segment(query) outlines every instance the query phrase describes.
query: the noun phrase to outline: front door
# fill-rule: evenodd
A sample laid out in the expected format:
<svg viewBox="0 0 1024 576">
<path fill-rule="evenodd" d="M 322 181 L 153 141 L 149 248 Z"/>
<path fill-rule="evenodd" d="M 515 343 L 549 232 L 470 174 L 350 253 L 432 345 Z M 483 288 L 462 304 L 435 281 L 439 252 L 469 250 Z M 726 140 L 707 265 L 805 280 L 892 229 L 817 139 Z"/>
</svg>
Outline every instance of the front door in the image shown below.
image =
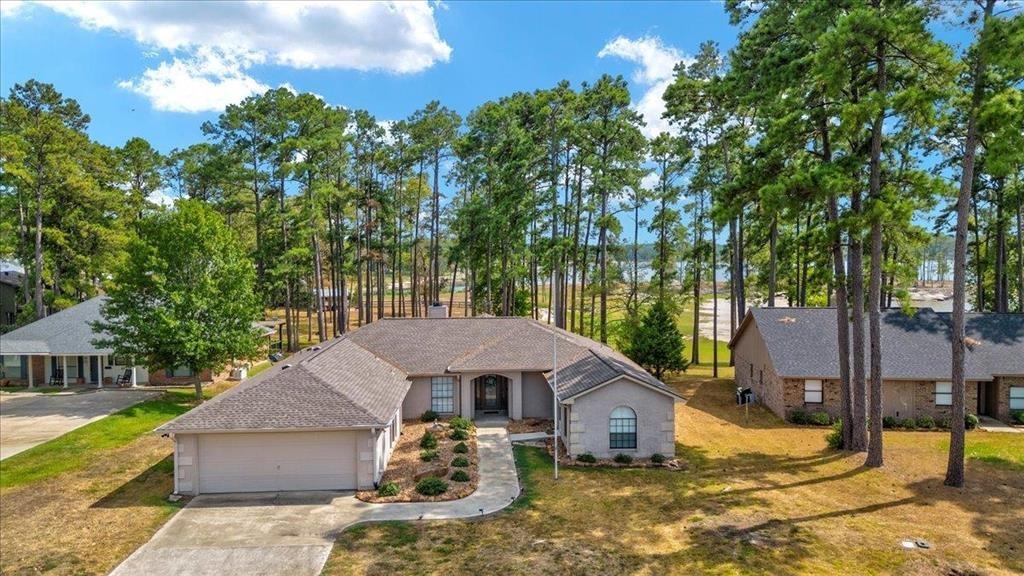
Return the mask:
<svg viewBox="0 0 1024 576">
<path fill-rule="evenodd" d="M 503 377 L 494 375 L 489 375 L 477 378 L 476 389 L 476 408 L 478 411 L 498 413 L 507 410 L 507 379 Z"/>
</svg>

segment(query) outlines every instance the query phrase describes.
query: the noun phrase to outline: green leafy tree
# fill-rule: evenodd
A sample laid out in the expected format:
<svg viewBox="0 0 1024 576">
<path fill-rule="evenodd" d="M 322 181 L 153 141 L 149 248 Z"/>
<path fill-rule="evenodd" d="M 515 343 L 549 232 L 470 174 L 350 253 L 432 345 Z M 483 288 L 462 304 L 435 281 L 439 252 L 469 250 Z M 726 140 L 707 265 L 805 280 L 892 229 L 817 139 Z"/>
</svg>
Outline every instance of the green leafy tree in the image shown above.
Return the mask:
<svg viewBox="0 0 1024 576">
<path fill-rule="evenodd" d="M 667 305 L 661 301 L 656 301 L 636 322 L 628 323 L 622 349 L 627 356 L 651 372 L 659 379 L 668 371 L 686 370 L 689 364 L 683 356 L 684 343 L 675 321 Z"/>
<path fill-rule="evenodd" d="M 139 224 L 139 238 L 132 243 L 127 261 L 116 273 L 102 312 L 103 319 L 94 325 L 94 330 L 107 332 L 111 337 L 97 341 L 97 345 L 113 347 L 115 354 L 145 360 L 148 365 L 167 367 L 188 366 L 195 374 L 208 369 L 218 371 L 235 359 L 254 358 L 259 350 L 259 336 L 252 324 L 261 316 L 261 308 L 253 290 L 255 277 L 254 266 L 221 215 L 202 202 L 186 200 L 177 203 L 174 209 L 147 216 Z M 197 381 L 195 388 L 197 401 L 202 399 L 201 383 Z"/>
</svg>

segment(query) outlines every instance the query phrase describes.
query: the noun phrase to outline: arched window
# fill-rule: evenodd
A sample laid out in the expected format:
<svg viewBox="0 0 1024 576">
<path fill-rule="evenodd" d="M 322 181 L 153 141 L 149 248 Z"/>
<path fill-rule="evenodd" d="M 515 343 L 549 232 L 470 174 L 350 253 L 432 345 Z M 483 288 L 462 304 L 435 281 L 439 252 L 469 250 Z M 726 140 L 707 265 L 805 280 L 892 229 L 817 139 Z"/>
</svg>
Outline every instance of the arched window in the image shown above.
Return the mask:
<svg viewBox="0 0 1024 576">
<path fill-rule="evenodd" d="M 609 421 L 609 429 L 610 449 L 636 449 L 637 443 L 636 424 L 637 426 L 636 416 L 635 412 L 630 408 L 625 406 L 621 406 L 614 409 L 611 413 Z"/>
</svg>

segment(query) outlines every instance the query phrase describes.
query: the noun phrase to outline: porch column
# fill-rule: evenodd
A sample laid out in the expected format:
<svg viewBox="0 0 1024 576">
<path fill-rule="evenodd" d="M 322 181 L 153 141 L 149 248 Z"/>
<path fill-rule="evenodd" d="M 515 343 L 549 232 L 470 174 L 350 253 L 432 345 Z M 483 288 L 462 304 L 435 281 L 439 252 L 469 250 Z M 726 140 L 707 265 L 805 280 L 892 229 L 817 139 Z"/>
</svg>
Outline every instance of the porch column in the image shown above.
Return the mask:
<svg viewBox="0 0 1024 576">
<path fill-rule="evenodd" d="M 134 363 L 131 368 L 131 385 L 132 389 L 137 387 L 136 374 L 136 369 L 134 365 Z"/>
<path fill-rule="evenodd" d="M 61 357 L 62 359 L 62 368 L 63 388 L 67 388 L 68 386 L 67 360 L 67 355 Z"/>
<path fill-rule="evenodd" d="M 34 377 L 33 364 L 34 356 L 28 356 L 28 388 L 34 388 Z"/>
<path fill-rule="evenodd" d="M 98 370 L 98 388 L 101 389 L 103 388 L 104 371 L 104 356 L 102 355 L 97 356 Z"/>
</svg>

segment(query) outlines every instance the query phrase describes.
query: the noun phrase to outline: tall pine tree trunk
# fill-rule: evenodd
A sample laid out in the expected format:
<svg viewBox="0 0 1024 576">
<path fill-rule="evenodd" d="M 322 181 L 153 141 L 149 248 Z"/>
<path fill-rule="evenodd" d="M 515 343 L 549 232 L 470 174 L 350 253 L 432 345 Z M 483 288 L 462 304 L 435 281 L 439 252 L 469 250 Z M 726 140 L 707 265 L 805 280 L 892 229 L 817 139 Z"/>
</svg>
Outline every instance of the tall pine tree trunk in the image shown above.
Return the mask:
<svg viewBox="0 0 1024 576">
<path fill-rule="evenodd" d="M 882 201 L 881 195 L 882 145 L 884 113 L 884 108 L 873 121 L 870 157 L 869 193 L 872 204 L 869 208 L 872 215 L 870 236 L 871 252 L 869 295 L 870 365 L 870 397 L 868 417 L 870 431 L 868 452 L 865 464 L 869 467 L 880 467 L 884 464 L 882 421 L 882 377 L 881 318 L 880 304 L 882 287 L 883 249 L 882 218 L 879 205 Z M 884 98 L 887 90 L 887 77 L 884 38 L 879 38 L 876 47 L 876 92 Z M 880 11 L 879 1 L 875 0 L 874 9 Z"/>
<path fill-rule="evenodd" d="M 954 248 L 954 278 L 952 324 L 952 364 L 951 368 L 953 404 L 951 414 L 951 435 L 947 468 L 944 484 L 961 488 L 964 484 L 965 431 L 965 328 L 967 228 L 974 173 L 977 138 L 977 116 L 984 94 L 983 80 L 985 72 L 984 46 L 979 46 L 974 63 L 971 107 L 968 113 L 960 187 L 957 202 L 957 218 Z M 980 41 L 984 37 L 996 0 L 986 0 Z"/>
</svg>

